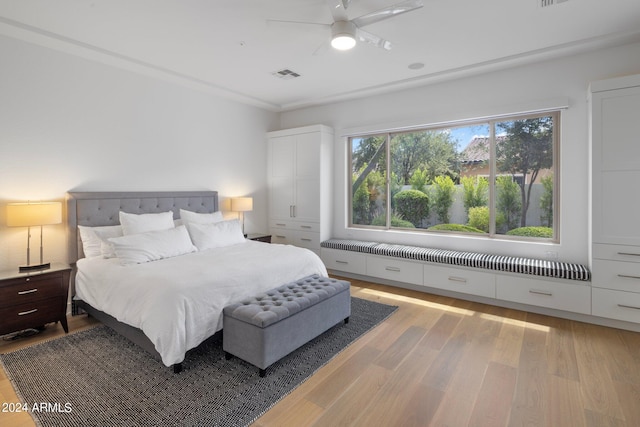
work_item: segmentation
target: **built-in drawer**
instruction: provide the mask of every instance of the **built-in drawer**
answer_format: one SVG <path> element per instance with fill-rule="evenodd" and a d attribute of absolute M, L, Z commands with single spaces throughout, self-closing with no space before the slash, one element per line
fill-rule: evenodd
<path fill-rule="evenodd" d="M 619 261 L 640 263 L 640 247 L 635 246 L 600 244 L 593 244 L 593 258 L 598 259 Z"/>
<path fill-rule="evenodd" d="M 424 264 L 424 285 L 435 288 L 482 296 L 494 299 L 496 295 L 495 274 L 489 273 L 472 271 L 456 268 L 436 266 L 429 264 Z"/>
<path fill-rule="evenodd" d="M 393 258 L 370 255 L 366 255 L 366 274 L 370 276 L 391 280 L 419 285 L 423 285 L 423 263 L 398 260 Z"/>
<path fill-rule="evenodd" d="M 591 288 L 585 281 L 585 284 L 574 284 L 563 282 L 529 278 L 523 278 L 502 274 L 496 274 L 496 297 L 501 300 L 511 301 L 526 304 L 586 314 L 591 313 Z"/>
<path fill-rule="evenodd" d="M 320 249 L 320 234 L 316 232 L 308 232 L 285 229 L 279 229 L 275 228 L 271 230 L 272 236 L 272 243 L 283 244 L 289 244 L 314 250 L 319 253 Z"/>
<path fill-rule="evenodd" d="M 320 232 L 320 224 L 317 222 L 302 222 L 290 220 L 272 219 L 270 221 L 270 228 L 285 229 L 289 229 L 299 231 L 316 232 Z"/>
<path fill-rule="evenodd" d="M 610 318 L 631 322 L 640 323 L 640 294 L 636 293 L 605 289 L 593 288 L 592 291 L 593 304 L 592 309 L 592 314 L 599 317 Z"/>
<path fill-rule="evenodd" d="M 640 263 L 615 261 L 594 259 L 592 273 L 592 286 L 594 287 L 619 290 L 624 291 L 640 293 Z"/>
<path fill-rule="evenodd" d="M 321 248 L 321 257 L 327 269 L 366 275 L 366 255 L 362 253 L 325 248 Z"/>
<path fill-rule="evenodd" d="M 290 220 L 278 219 L 271 219 L 269 224 L 270 228 L 291 228 L 291 224 L 294 222 Z"/>

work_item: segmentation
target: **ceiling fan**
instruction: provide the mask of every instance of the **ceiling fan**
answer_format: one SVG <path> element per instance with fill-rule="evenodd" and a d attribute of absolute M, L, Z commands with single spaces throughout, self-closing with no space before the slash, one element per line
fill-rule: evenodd
<path fill-rule="evenodd" d="M 346 12 L 352 0 L 325 0 L 330 7 L 334 22 L 330 24 L 307 22 L 276 20 L 268 20 L 272 22 L 322 26 L 331 28 L 331 46 L 338 50 L 348 50 L 354 47 L 357 41 L 365 42 L 386 50 L 390 50 L 392 46 L 391 42 L 362 29 L 362 27 L 418 9 L 424 6 L 422 0 L 406 0 L 394 5 L 382 9 L 350 20 Z M 322 45 L 314 54 L 322 49 Z"/>

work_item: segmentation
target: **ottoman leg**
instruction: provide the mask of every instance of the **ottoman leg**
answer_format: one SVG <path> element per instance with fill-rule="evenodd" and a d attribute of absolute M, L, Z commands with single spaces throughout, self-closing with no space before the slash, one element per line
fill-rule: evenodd
<path fill-rule="evenodd" d="M 266 369 L 259 369 L 259 376 L 261 377 L 265 377 L 266 373 Z"/>

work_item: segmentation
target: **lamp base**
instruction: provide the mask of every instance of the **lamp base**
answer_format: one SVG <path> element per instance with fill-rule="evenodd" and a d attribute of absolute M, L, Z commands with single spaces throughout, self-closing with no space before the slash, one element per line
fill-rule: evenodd
<path fill-rule="evenodd" d="M 19 268 L 19 272 L 27 272 L 43 270 L 51 268 L 50 267 L 50 263 L 43 263 L 45 264 L 32 265 L 20 266 Z"/>

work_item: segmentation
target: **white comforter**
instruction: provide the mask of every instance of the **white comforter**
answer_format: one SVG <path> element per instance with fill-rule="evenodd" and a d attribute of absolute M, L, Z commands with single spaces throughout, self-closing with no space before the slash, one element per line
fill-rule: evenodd
<path fill-rule="evenodd" d="M 261 243 L 247 240 L 243 243 L 147 263 L 122 266 L 117 259 L 87 258 L 77 261 L 76 297 L 122 322 L 141 329 L 153 343 L 166 367 L 183 361 L 187 350 L 193 348 L 222 328 L 222 311 L 225 306 L 243 298 L 313 274 L 327 275 L 326 269 L 319 257 L 311 251 L 293 246 Z"/>

